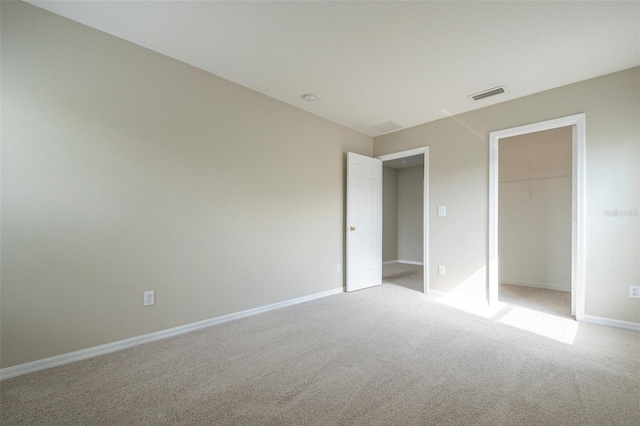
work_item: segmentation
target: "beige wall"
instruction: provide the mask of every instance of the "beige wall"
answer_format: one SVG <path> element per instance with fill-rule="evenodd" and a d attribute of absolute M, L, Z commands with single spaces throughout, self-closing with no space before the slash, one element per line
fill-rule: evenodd
<path fill-rule="evenodd" d="M 499 194 L 499 282 L 566 291 L 571 291 L 571 177 L 557 177 L 556 178 L 500 183 Z"/>
<path fill-rule="evenodd" d="M 606 211 L 637 211 L 640 207 L 640 67 L 631 69 L 547 91 L 374 138 L 374 156 L 416 148 L 426 144 L 430 146 L 430 204 L 435 209 L 430 216 L 430 287 L 436 290 L 457 292 L 479 297 L 486 297 L 486 271 L 488 236 L 488 197 L 489 137 L 490 132 L 579 113 L 586 113 L 586 315 L 640 323 L 640 299 L 628 298 L 630 284 L 640 285 L 640 218 L 636 216 L 609 216 Z M 438 205 L 447 205 L 447 217 L 438 217 L 435 210 Z M 447 275 L 437 275 L 437 265 L 447 265 Z"/>
<path fill-rule="evenodd" d="M 393 261 L 398 260 L 398 170 L 393 168 L 384 166 L 383 169 L 383 261 Z"/>
<path fill-rule="evenodd" d="M 1 367 L 6 367 L 343 286 L 343 280 L 335 265 L 343 263 L 345 151 L 372 155 L 372 139 L 169 58 L 22 3 L 2 2 L 1 40 L 2 70 L 2 236 Z M 144 290 L 156 291 L 156 305 L 144 308 L 141 303 Z"/>
<path fill-rule="evenodd" d="M 572 165 L 572 125 L 559 128 L 511 137 L 501 139 L 499 143 L 499 182 L 514 180 L 571 175 Z"/>
<path fill-rule="evenodd" d="M 401 169 L 398 172 L 398 258 L 400 261 L 423 262 L 423 208 L 424 166 Z"/>
<path fill-rule="evenodd" d="M 329 122 L 182 63 L 22 3 L 1 2 L 2 201 L 1 244 L 0 366 L 5 367 L 339 287 L 344 283 L 335 266 L 343 261 L 345 151 L 372 155 L 371 138 Z M 431 265 L 447 265 L 447 276 L 430 271 L 431 287 L 484 297 L 486 288 L 488 132 L 580 112 L 587 112 L 587 314 L 640 323 L 640 300 L 628 299 L 628 285 L 640 283 L 639 217 L 605 215 L 608 210 L 639 208 L 640 68 L 636 68 L 375 138 L 373 146 L 376 155 L 430 145 L 430 205 L 448 205 L 448 217 L 431 216 Z M 156 290 L 156 306 L 142 308 L 142 291 Z"/>
<path fill-rule="evenodd" d="M 499 246 L 499 278 L 501 282 L 567 291 L 571 291 L 571 271 L 572 147 L 572 126 L 501 139 L 499 143 Z"/>
<path fill-rule="evenodd" d="M 424 170 L 423 166 L 399 169 L 384 166 L 383 178 L 383 261 L 398 261 L 423 262 L 423 240 L 422 236 L 423 210 L 423 192 Z"/>

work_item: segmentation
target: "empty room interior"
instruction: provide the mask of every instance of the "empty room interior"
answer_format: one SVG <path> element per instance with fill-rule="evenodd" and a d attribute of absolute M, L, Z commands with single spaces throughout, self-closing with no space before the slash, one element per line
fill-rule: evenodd
<path fill-rule="evenodd" d="M 424 154 L 419 154 L 383 162 L 383 195 L 382 272 L 383 282 L 391 283 L 418 291 L 424 292 L 424 240 L 423 231 L 424 209 Z"/>
<path fill-rule="evenodd" d="M 635 425 L 640 412 L 640 1 L 514 2 L 380 2 L 0 1 L 0 141 L 1 145 L 0 286 L 0 423 L 9 425 L 172 424 L 260 425 Z"/>
<path fill-rule="evenodd" d="M 571 252 L 572 206 L 572 126 L 506 138 L 500 141 L 499 190 L 499 232 L 500 262 L 499 281 L 501 298 L 512 303 L 534 306 L 539 310 L 567 317 L 576 314 L 571 308 L 571 279 L 572 261 Z"/>

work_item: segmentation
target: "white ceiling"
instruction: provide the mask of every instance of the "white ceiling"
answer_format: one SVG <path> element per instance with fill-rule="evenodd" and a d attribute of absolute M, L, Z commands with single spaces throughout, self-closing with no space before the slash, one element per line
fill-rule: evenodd
<path fill-rule="evenodd" d="M 390 120 L 406 128 L 455 114 L 640 65 L 640 1 L 480 2 L 397 2 L 326 2 L 100 1 L 28 1 L 37 6 L 182 61 L 282 101 L 371 136 L 380 135 L 370 127 Z M 469 100 L 468 95 L 500 85 L 506 86 L 508 93 L 476 102 Z M 319 99 L 311 104 L 301 99 L 304 93 L 314 93 Z"/>

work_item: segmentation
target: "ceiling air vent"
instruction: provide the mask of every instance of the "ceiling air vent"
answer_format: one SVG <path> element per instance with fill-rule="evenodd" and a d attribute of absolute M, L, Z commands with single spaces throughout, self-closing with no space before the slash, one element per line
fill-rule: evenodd
<path fill-rule="evenodd" d="M 504 93 L 506 93 L 506 91 L 503 86 L 501 86 L 490 89 L 474 94 L 470 95 L 469 97 L 475 101 L 476 101 L 489 97 L 497 95 Z"/>
<path fill-rule="evenodd" d="M 381 123 L 377 125 L 372 126 L 370 127 L 380 133 L 385 133 L 402 128 L 402 126 L 392 121 L 388 121 L 388 122 Z"/>

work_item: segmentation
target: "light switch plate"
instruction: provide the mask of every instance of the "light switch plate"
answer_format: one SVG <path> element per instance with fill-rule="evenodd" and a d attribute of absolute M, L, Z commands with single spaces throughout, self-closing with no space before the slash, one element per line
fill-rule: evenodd
<path fill-rule="evenodd" d="M 438 206 L 438 216 L 442 217 L 446 216 L 446 206 Z"/>

